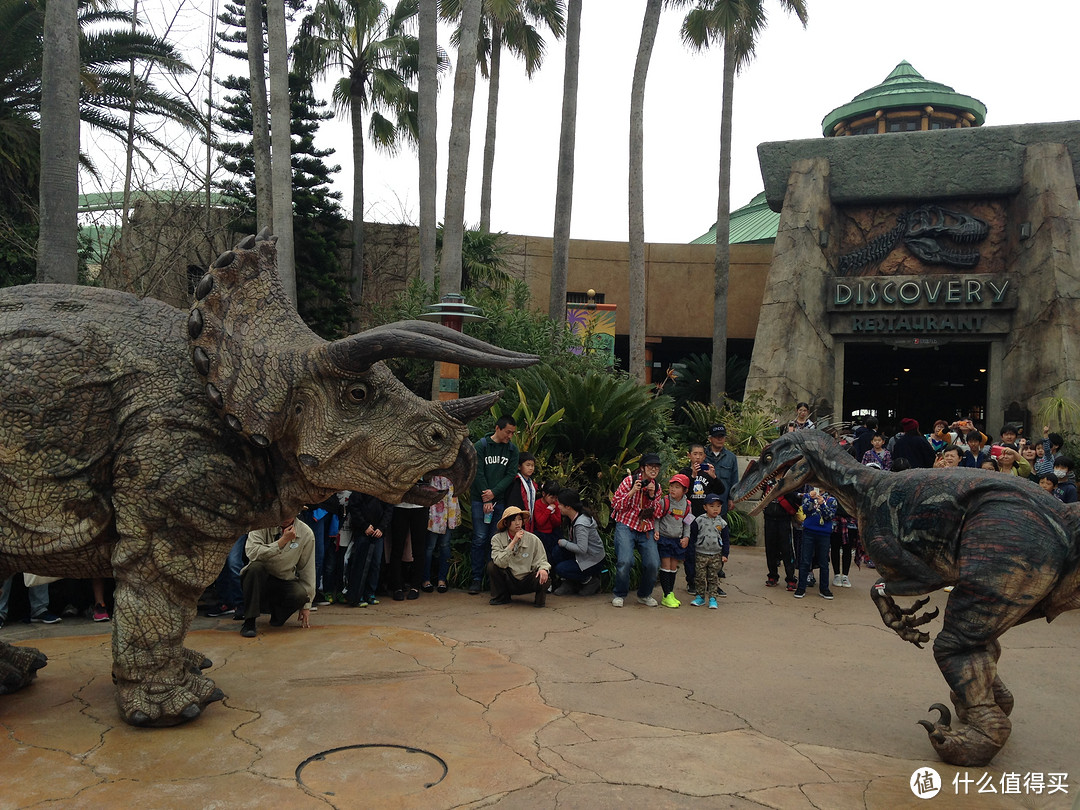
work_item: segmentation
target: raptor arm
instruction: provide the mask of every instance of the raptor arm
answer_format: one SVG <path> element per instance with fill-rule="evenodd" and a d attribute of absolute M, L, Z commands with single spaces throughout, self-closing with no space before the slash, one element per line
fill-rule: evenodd
<path fill-rule="evenodd" d="M 940 611 L 936 608 L 920 615 L 916 613 L 930 600 L 925 597 L 916 601 L 910 608 L 900 608 L 885 591 L 886 583 L 880 578 L 871 589 L 871 596 L 882 617 L 884 624 L 903 639 L 912 643 L 921 649 L 923 644 L 929 641 L 930 637 L 928 633 L 915 629 L 935 619 Z"/>

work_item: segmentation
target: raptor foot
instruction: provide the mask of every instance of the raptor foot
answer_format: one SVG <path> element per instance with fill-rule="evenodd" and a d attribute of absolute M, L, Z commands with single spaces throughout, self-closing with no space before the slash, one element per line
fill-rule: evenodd
<path fill-rule="evenodd" d="M 178 673 L 159 672 L 153 678 L 143 681 L 117 679 L 117 702 L 121 717 L 130 725 L 160 727 L 177 725 L 195 719 L 209 703 L 224 699 L 224 693 L 214 685 L 214 681 L 200 674 L 194 665 L 188 666 L 186 654 L 184 664 Z"/>
<path fill-rule="evenodd" d="M 45 666 L 48 658 L 42 653 L 34 648 L 13 646 L 0 641 L 0 694 L 10 694 L 29 685 L 36 675 L 37 671 Z"/>
<path fill-rule="evenodd" d="M 964 713 L 972 722 L 958 729 L 953 729 L 951 712 L 945 705 L 936 702 L 929 709 L 939 713 L 939 721 L 922 720 L 918 722 L 927 732 L 931 744 L 944 762 L 958 766 L 984 766 L 989 764 L 1008 738 L 1012 726 L 998 707 L 971 707 Z M 976 720 L 989 722 L 985 727 L 975 724 Z"/>

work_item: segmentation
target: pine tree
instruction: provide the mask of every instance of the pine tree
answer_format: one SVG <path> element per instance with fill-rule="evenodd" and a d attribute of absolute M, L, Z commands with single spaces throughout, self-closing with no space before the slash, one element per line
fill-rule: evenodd
<path fill-rule="evenodd" d="M 339 258 L 340 240 L 346 237 L 347 224 L 340 207 L 340 192 L 330 190 L 332 175 L 340 170 L 339 166 L 328 166 L 325 162 L 335 151 L 316 149 L 314 139 L 320 123 L 334 116 L 326 103 L 315 98 L 310 81 L 291 73 L 290 82 L 293 194 L 295 254 L 297 258 L 297 300 L 299 314 L 315 332 L 330 340 L 347 334 L 350 316 L 347 276 Z M 218 165 L 229 174 L 214 184 L 237 212 L 235 226 L 238 231 L 256 231 L 254 216 L 254 162 L 251 142 L 252 120 L 248 77 L 231 75 L 218 82 L 228 93 L 218 105 L 215 120 L 219 132 L 229 133 L 215 141 Z M 219 50 L 224 54 L 246 60 L 243 3 L 227 4 L 219 19 L 226 29 L 221 35 Z"/>

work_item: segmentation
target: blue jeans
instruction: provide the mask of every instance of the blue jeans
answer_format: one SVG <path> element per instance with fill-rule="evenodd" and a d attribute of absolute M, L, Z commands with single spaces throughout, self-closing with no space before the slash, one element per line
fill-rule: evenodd
<path fill-rule="evenodd" d="M 803 529 L 797 590 L 802 593 L 806 590 L 808 577 L 816 554 L 819 566 L 819 574 L 818 578 L 819 590 L 824 593 L 829 591 L 829 560 L 831 544 L 831 534 L 827 534 Z"/>
<path fill-rule="evenodd" d="M 27 588 L 30 605 L 30 617 L 38 616 L 49 611 L 49 584 L 43 584 Z M 14 575 L 6 579 L 0 586 L 0 621 L 6 620 Z"/>
<path fill-rule="evenodd" d="M 445 583 L 448 575 L 451 554 L 450 531 L 440 534 L 429 531 L 425 556 L 425 563 L 422 580 L 426 582 L 432 569 L 432 562 L 436 547 L 438 547 L 439 555 L 438 577 L 437 581 Z"/>
<path fill-rule="evenodd" d="M 613 592 L 614 596 L 624 598 L 628 595 L 630 571 L 634 561 L 634 553 L 635 547 L 641 556 L 642 567 L 637 594 L 641 599 L 650 596 L 655 586 L 660 561 L 657 545 L 650 533 L 632 530 L 629 526 L 616 522 L 614 537 L 617 561 L 615 582 Z"/>
<path fill-rule="evenodd" d="M 498 530 L 497 523 L 504 507 L 501 503 L 495 502 L 490 523 L 484 523 L 483 501 L 471 501 L 471 509 L 473 528 L 471 554 L 472 580 L 476 582 L 481 582 L 491 555 L 491 539 Z"/>
<path fill-rule="evenodd" d="M 553 566 L 553 570 L 556 575 L 563 579 L 579 583 L 581 583 L 592 576 L 599 576 L 602 571 L 604 564 L 603 562 L 598 563 L 583 571 L 576 560 L 572 557 L 561 560 Z"/>
<path fill-rule="evenodd" d="M 240 583 L 240 572 L 244 564 L 244 554 L 247 535 L 243 534 L 234 544 L 230 551 L 227 559 L 215 583 L 215 589 L 221 603 L 233 608 L 240 608 L 243 604 L 243 594 Z"/>
<path fill-rule="evenodd" d="M 324 545 L 330 520 L 330 514 L 325 514 L 321 519 L 315 520 L 312 510 L 304 510 L 300 516 L 301 520 L 307 524 L 313 531 L 315 541 L 314 545 L 316 590 L 322 592 L 322 573 L 324 557 Z"/>

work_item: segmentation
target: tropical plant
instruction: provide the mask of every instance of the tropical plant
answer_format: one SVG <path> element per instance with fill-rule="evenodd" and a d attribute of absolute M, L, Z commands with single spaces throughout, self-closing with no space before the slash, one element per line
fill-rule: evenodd
<path fill-rule="evenodd" d="M 710 384 L 712 372 L 711 357 L 705 354 L 692 354 L 673 364 L 675 378 L 665 391 L 674 399 L 676 412 L 680 414 L 683 407 L 690 402 L 710 402 Z M 745 383 L 749 370 L 749 361 L 737 355 L 730 355 L 727 360 L 727 372 L 726 377 L 729 390 L 725 393 L 733 399 L 742 400 L 744 393 Z"/>
<path fill-rule="evenodd" d="M 515 383 L 519 400 L 517 406 L 511 415 L 515 421 L 517 429 L 513 439 L 519 450 L 529 452 L 538 457 L 549 455 L 544 444 L 544 437 L 563 416 L 564 409 L 555 410 L 549 414 L 550 402 L 550 393 L 546 393 L 539 407 L 531 406 L 519 383 Z M 493 417 L 497 420 L 504 414 L 498 402 L 493 407 Z"/>
<path fill-rule="evenodd" d="M 381 0 L 319 0 L 302 22 L 294 49 L 297 71 L 315 79 L 343 70 L 345 74 L 335 84 L 332 96 L 337 109 L 348 112 L 352 126 L 353 172 L 351 286 L 350 294 L 355 308 L 361 306 L 364 281 L 364 159 L 365 115 L 367 119 L 367 133 L 376 147 L 393 153 L 404 138 L 416 140 L 416 94 L 408 85 L 417 74 L 419 41 L 407 30 L 418 9 L 417 0 L 401 0 L 392 7 Z M 444 59 L 439 64 L 445 68 L 449 63 Z"/>
<path fill-rule="evenodd" d="M 1063 395 L 1054 395 L 1044 399 L 1039 403 L 1038 416 L 1040 425 L 1048 425 L 1062 432 L 1069 432 L 1076 433 L 1080 427 L 1080 402 L 1070 397 Z"/>
<path fill-rule="evenodd" d="M 744 546 L 755 546 L 757 542 L 755 519 L 748 514 L 736 509 L 731 509 L 726 516 L 729 526 L 730 541 L 733 545 Z"/>
<path fill-rule="evenodd" d="M 491 192 L 496 138 L 496 127 L 503 48 L 523 60 L 528 77 L 532 77 L 542 64 L 546 46 L 539 29 L 540 25 L 546 26 L 557 38 L 561 38 L 565 30 L 565 0 L 483 0 L 478 37 L 477 58 L 481 74 L 489 80 L 488 98 L 481 192 L 480 231 L 490 231 Z M 462 0 L 440 0 L 440 14 L 447 20 L 458 20 L 462 11 Z"/>
<path fill-rule="evenodd" d="M 720 43 L 723 48 L 723 68 L 721 102 L 720 157 L 714 266 L 714 321 L 710 401 L 716 400 L 726 389 L 727 300 L 729 265 L 731 146 L 732 114 L 734 77 L 753 57 L 757 38 L 767 24 L 763 0 L 700 0 L 684 19 L 682 31 L 683 42 L 698 51 Z M 783 9 L 795 14 L 805 27 L 807 20 L 806 0 L 779 0 Z"/>
<path fill-rule="evenodd" d="M 461 288 L 466 289 L 477 286 L 484 286 L 497 291 L 504 291 L 511 282 L 511 277 L 506 269 L 507 263 L 506 257 L 509 249 L 506 232 L 493 233 L 480 229 L 464 229 L 461 250 Z M 436 248 L 440 255 L 443 248 L 444 227 L 439 225 L 436 235 Z"/>
<path fill-rule="evenodd" d="M 707 436 L 709 424 L 723 424 L 727 432 L 727 448 L 738 455 L 758 456 L 765 446 L 778 437 L 783 419 L 783 410 L 772 400 L 766 397 L 763 391 L 750 391 L 742 401 L 724 397 L 721 408 L 693 403 L 684 408 L 698 436 Z"/>

